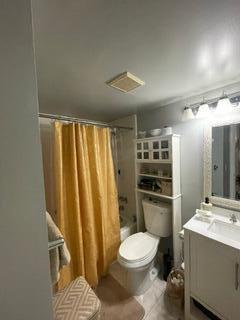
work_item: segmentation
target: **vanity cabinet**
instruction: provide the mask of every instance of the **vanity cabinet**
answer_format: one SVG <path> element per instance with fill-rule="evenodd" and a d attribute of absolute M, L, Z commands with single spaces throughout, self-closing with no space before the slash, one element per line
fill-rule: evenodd
<path fill-rule="evenodd" d="M 191 232 L 189 236 L 189 243 L 190 253 L 189 257 L 190 267 L 190 295 L 211 311 L 224 320 L 240 320 L 240 299 L 239 276 L 240 257 L 239 250 L 216 241 L 210 240 L 206 237 L 193 232 Z"/>

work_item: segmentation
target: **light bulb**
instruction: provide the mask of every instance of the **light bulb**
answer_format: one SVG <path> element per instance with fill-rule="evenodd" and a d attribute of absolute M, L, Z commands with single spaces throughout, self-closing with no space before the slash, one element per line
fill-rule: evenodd
<path fill-rule="evenodd" d="M 192 110 L 190 107 L 185 107 L 183 112 L 182 121 L 186 121 L 191 120 L 195 118 Z"/>
<path fill-rule="evenodd" d="M 204 103 L 200 104 L 196 118 L 197 117 L 199 119 L 205 118 L 209 116 L 210 112 L 209 105 L 207 103 Z"/>
<path fill-rule="evenodd" d="M 225 97 L 220 98 L 218 101 L 216 109 L 216 113 L 219 114 L 224 114 L 230 112 L 232 109 L 232 105 L 228 97 L 225 96 Z"/>

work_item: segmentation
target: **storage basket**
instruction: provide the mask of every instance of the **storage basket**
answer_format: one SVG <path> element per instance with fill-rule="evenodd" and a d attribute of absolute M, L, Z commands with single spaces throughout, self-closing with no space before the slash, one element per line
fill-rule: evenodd
<path fill-rule="evenodd" d="M 175 268 L 169 273 L 167 280 L 167 283 L 166 292 L 170 297 L 178 299 L 183 299 L 184 295 L 184 274 L 183 270 Z"/>

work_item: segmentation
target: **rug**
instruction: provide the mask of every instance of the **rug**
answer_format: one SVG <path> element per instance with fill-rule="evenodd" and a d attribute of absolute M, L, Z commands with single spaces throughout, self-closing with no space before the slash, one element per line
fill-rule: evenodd
<path fill-rule="evenodd" d="M 129 319 L 134 320 L 139 320 L 143 319 L 145 312 L 142 306 L 137 302 L 135 298 L 128 293 L 125 288 L 124 288 L 111 276 L 109 275 L 101 279 L 95 291 L 96 295 L 97 295 L 101 302 L 101 315 L 100 320 L 127 320 Z"/>

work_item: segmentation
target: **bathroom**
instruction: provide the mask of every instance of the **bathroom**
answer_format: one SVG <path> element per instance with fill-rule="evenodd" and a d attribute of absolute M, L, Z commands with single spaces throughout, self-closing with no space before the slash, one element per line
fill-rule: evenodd
<path fill-rule="evenodd" d="M 1 268 L 0 319 L 13 320 L 113 319 L 150 320 L 240 320 L 240 314 L 240 58 L 240 1 L 234 1 L 153 1 L 71 1 L 24 0 L 2 2 L 0 25 L 3 46 L 1 52 L 1 111 L 3 116 L 1 141 L 0 192 L 2 261 Z"/>

